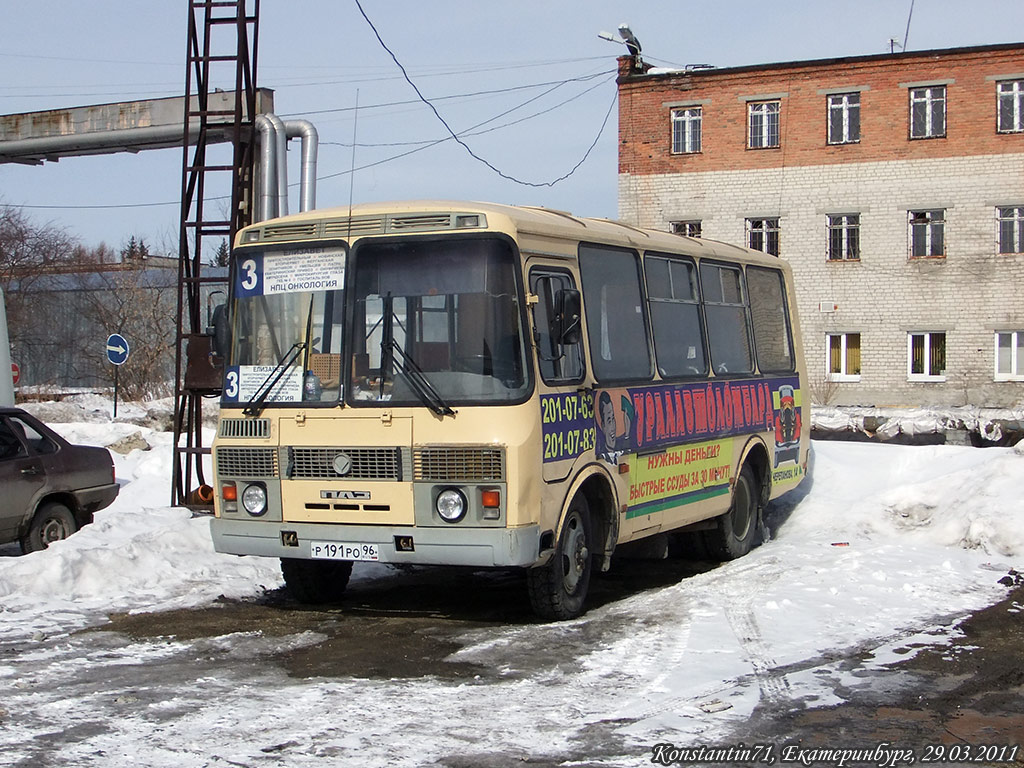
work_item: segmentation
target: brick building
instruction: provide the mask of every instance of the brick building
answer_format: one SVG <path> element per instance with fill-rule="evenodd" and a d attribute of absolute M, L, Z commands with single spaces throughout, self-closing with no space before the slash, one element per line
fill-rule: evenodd
<path fill-rule="evenodd" d="M 816 401 L 843 405 L 971 405 L 1007 407 L 1024 403 L 1024 43 L 717 69 L 635 71 L 630 56 L 619 59 L 619 216 L 624 222 L 749 245 L 789 260 L 794 268 L 810 381 Z"/>

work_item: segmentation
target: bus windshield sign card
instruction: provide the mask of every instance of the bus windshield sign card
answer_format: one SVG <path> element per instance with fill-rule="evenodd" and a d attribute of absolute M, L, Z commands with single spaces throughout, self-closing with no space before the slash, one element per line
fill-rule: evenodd
<path fill-rule="evenodd" d="M 345 250 L 340 248 L 245 254 L 239 261 L 234 286 L 235 296 L 239 298 L 290 293 L 331 290 L 338 290 L 344 288 L 345 266 Z"/>

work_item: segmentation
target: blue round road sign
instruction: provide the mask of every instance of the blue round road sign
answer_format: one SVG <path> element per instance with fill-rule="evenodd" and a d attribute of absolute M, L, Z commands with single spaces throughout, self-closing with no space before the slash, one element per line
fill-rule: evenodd
<path fill-rule="evenodd" d="M 113 364 L 119 366 L 125 363 L 129 354 L 129 346 L 127 340 L 119 334 L 114 333 L 107 337 L 106 344 L 106 355 L 108 360 Z"/>

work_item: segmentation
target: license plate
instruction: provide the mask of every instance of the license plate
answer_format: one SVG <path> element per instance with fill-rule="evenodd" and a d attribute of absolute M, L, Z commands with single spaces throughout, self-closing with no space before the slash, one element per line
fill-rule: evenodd
<path fill-rule="evenodd" d="M 365 561 L 379 561 L 379 544 L 335 542 L 321 542 L 313 541 L 310 545 L 312 558 L 319 559 Z"/>

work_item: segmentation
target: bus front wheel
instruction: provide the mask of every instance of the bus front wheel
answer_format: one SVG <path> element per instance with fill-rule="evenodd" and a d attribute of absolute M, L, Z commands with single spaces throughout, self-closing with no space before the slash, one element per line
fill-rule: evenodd
<path fill-rule="evenodd" d="M 710 556 L 714 559 L 723 561 L 736 559 L 748 553 L 755 546 L 759 528 L 759 510 L 760 489 L 755 473 L 749 464 L 744 464 L 735 483 L 732 505 L 729 510 L 718 518 L 716 528 L 704 533 L 706 547 Z"/>
<path fill-rule="evenodd" d="M 281 558 L 281 569 L 287 589 L 295 600 L 304 604 L 318 605 L 339 602 L 344 593 L 350 577 L 353 565 L 352 561 L 312 560 Z"/>
<path fill-rule="evenodd" d="M 592 569 L 590 513 L 586 498 L 581 494 L 574 497 L 566 518 L 556 551 L 545 565 L 527 571 L 529 597 L 533 610 L 541 618 L 548 620 L 564 620 L 574 618 L 582 614 Z"/>

